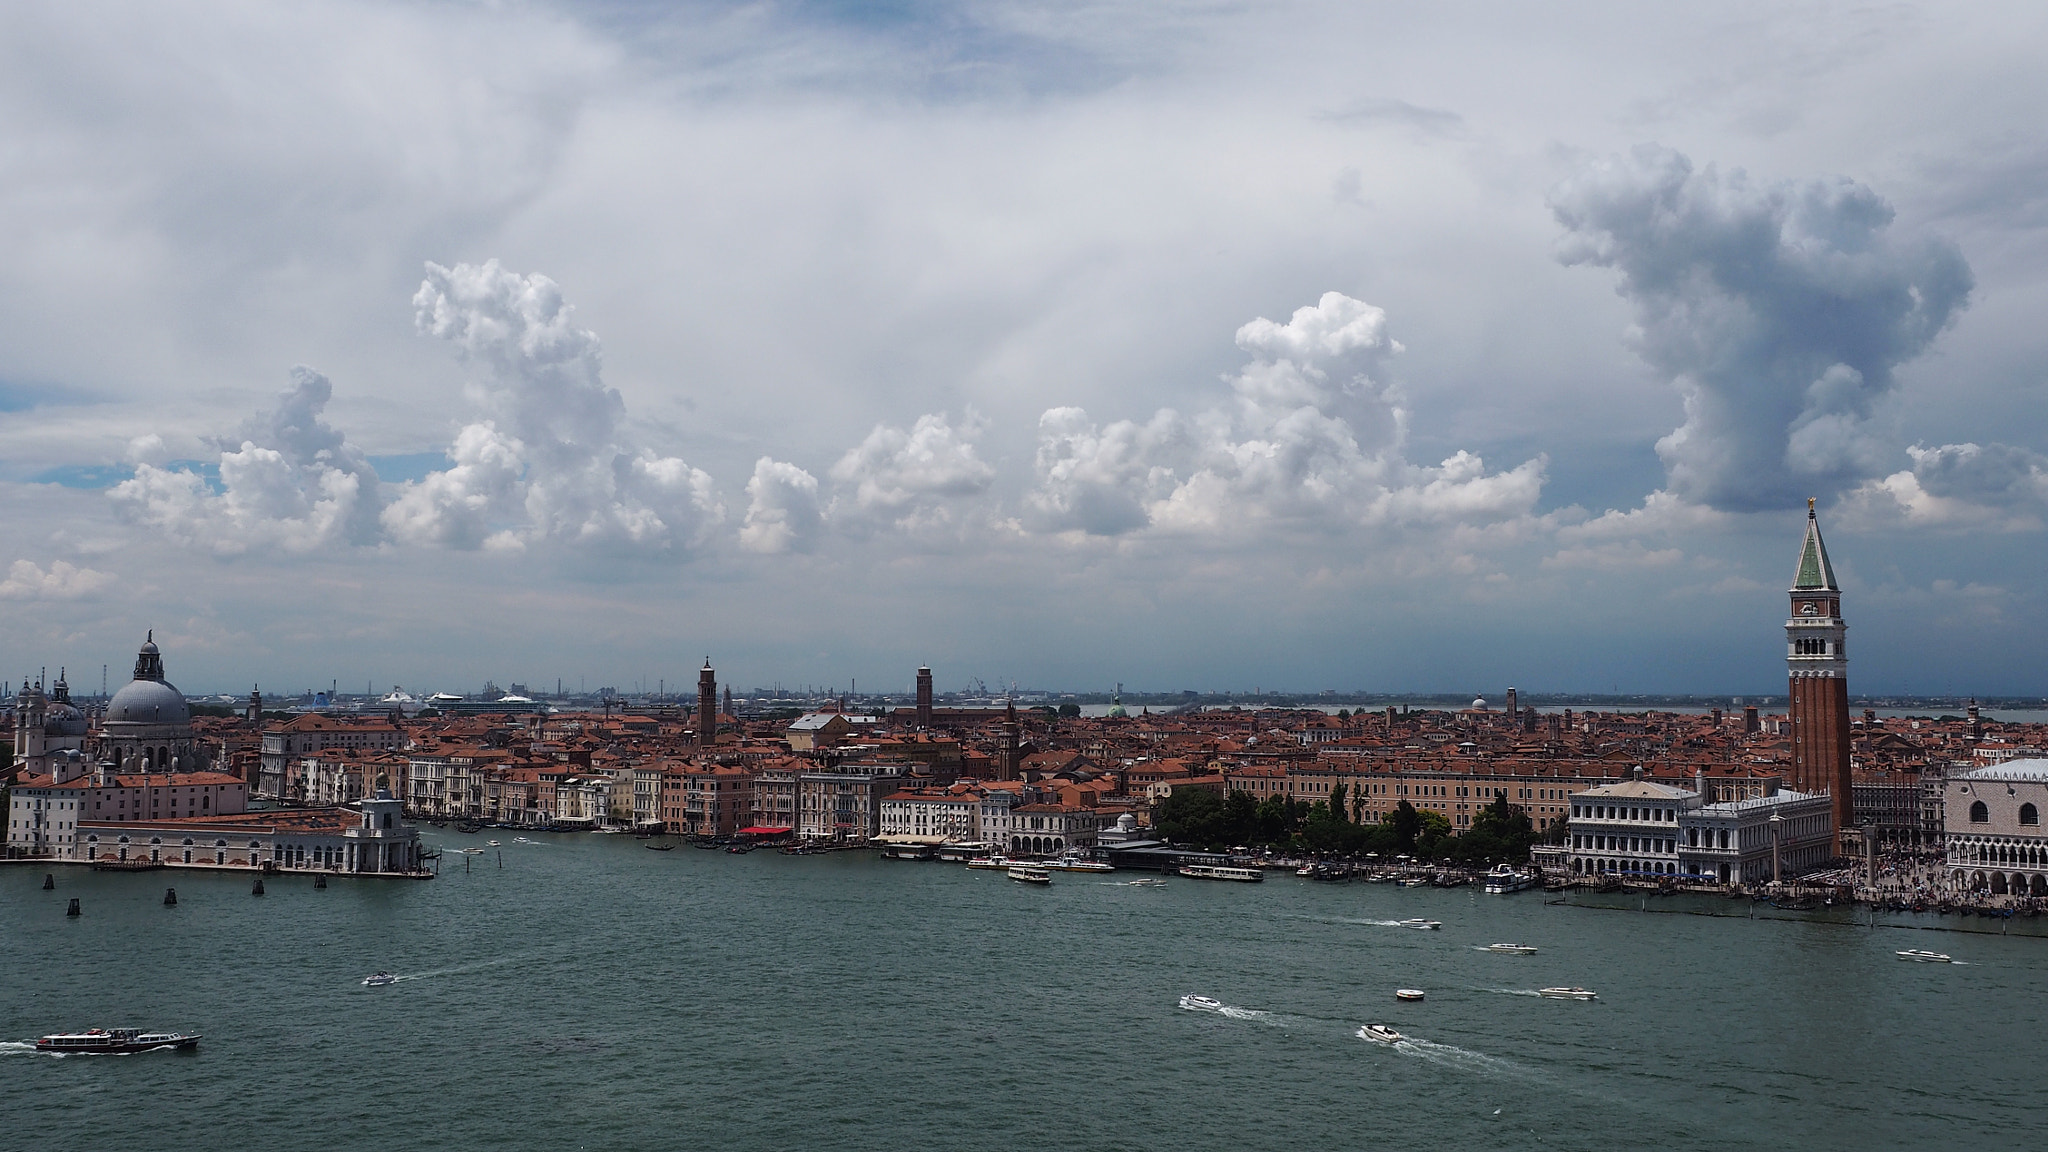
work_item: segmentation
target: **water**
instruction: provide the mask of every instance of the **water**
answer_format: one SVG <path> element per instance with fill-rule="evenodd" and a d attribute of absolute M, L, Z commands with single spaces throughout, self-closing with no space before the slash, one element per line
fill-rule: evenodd
<path fill-rule="evenodd" d="M 0 866 L 0 1038 L 123 1022 L 205 1032 L 198 1054 L 55 1058 L 0 1043 L 7 1144 L 23 1148 L 145 1138 L 152 1148 L 289 1147 L 1164 1150 L 1498 1147 L 2018 1147 L 2048 1121 L 2039 1075 L 2048 1051 L 2042 998 L 2048 939 L 1547 907 L 1541 895 L 1317 884 L 1278 874 L 1259 886 L 1175 880 L 1161 890 L 1068 873 L 1044 890 L 958 867 L 868 857 L 645 851 L 630 837 L 534 837 L 425 882 L 271 879 L 259 900 L 245 875 L 58 873 L 57 891 L 39 891 L 44 867 Z M 1363 1022 L 1389 1022 L 1412 1039 L 1392 1047 L 1358 1038 Z M 1930 946 L 1967 964 L 1902 964 L 1894 950 Z M 1551 983 L 1598 989 L 1593 1004 L 1536 998 Z M 1218 997 L 1225 1013 L 1178 1010 L 1183 993 Z M 1527 958 L 1476 951 L 1493 940 L 1539 945 Z M 406 977 L 379 990 L 356 983 L 380 968 Z M 1407 915 L 1443 920 L 1439 932 L 1390 926 Z M 1426 988 L 1425 1004 L 1396 1004 L 1400 986 Z"/>

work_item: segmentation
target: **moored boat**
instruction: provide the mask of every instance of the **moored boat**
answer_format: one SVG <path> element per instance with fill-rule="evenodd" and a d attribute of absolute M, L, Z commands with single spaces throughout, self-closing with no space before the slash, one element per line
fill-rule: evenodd
<path fill-rule="evenodd" d="M 1082 873 L 1110 873 L 1116 871 L 1114 866 L 1105 862 L 1090 860 L 1077 857 L 1064 857 L 1057 860 L 1045 862 L 1043 866 L 1049 870 Z"/>
<path fill-rule="evenodd" d="M 1484 891 L 1490 894 L 1501 894 L 1521 891 L 1534 885 L 1537 881 L 1533 875 L 1519 872 L 1510 866 L 1503 864 L 1495 867 L 1485 875 Z"/>
<path fill-rule="evenodd" d="M 1418 1002 L 1426 999 L 1426 992 L 1420 989 L 1408 988 L 1400 988 L 1395 991 L 1396 1000 L 1410 1002 Z"/>
<path fill-rule="evenodd" d="M 1579 987 L 1547 987 L 1539 990 L 1539 995 L 1546 998 L 1553 998 L 1589 1001 L 1597 999 L 1597 994 L 1592 991 Z"/>
<path fill-rule="evenodd" d="M 1950 955 L 1919 949 L 1899 950 L 1896 954 L 1902 960 L 1919 962 L 1942 963 L 1954 963 Z"/>
<path fill-rule="evenodd" d="M 1265 874 L 1260 869 L 1219 865 L 1191 864 L 1182 866 L 1178 871 L 1179 875 L 1186 877 L 1212 880 L 1244 882 L 1262 882 Z"/>
<path fill-rule="evenodd" d="M 1483 947 L 1485 951 L 1502 954 L 1527 955 L 1536 953 L 1538 949 L 1532 946 L 1508 943 L 1495 943 Z"/>
<path fill-rule="evenodd" d="M 1186 1010 L 1197 1011 L 1222 1012 L 1224 1006 L 1221 1001 L 1206 996 L 1189 994 L 1182 996 L 1179 1000 L 1179 1007 Z"/>
<path fill-rule="evenodd" d="M 127 1054 L 163 1049 L 186 1050 L 195 1048 L 201 1038 L 198 1034 L 147 1031 L 131 1028 L 92 1029 L 83 1032 L 50 1034 L 36 1039 L 36 1050 L 44 1052 L 99 1054 Z"/>
<path fill-rule="evenodd" d="M 1398 921 L 1398 926 L 1409 929 L 1426 930 L 1436 930 L 1441 928 L 1441 922 L 1422 918 L 1411 918 Z"/>
<path fill-rule="evenodd" d="M 1382 1024 L 1368 1024 L 1362 1026 L 1357 1034 L 1360 1038 L 1390 1044 L 1395 1044 L 1407 1040 L 1405 1036 L 1388 1025 Z"/>
<path fill-rule="evenodd" d="M 1007 869 L 1007 878 L 1018 882 L 1039 885 L 1049 885 L 1052 878 L 1045 868 L 1027 864 L 1017 864 Z"/>

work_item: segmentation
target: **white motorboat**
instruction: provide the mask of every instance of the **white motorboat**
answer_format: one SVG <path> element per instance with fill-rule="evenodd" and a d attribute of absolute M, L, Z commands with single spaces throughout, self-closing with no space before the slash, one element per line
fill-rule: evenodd
<path fill-rule="evenodd" d="M 1537 953 L 1538 948 L 1526 945 L 1507 943 L 1494 943 L 1483 947 L 1485 951 L 1501 954 L 1520 955 L 1528 955 Z"/>
<path fill-rule="evenodd" d="M 500 846 L 500 841 L 493 839 L 486 842 L 488 845 L 493 847 Z"/>
<path fill-rule="evenodd" d="M 1011 866 L 1011 862 L 1007 857 L 999 855 L 990 855 L 971 859 L 967 862 L 966 867 L 979 870 L 1006 870 Z"/>
<path fill-rule="evenodd" d="M 1396 1000 L 1410 1002 L 1418 1002 L 1426 999 L 1426 994 L 1424 990 L 1411 988 L 1400 988 L 1395 991 Z"/>
<path fill-rule="evenodd" d="M 1426 877 L 1399 877 L 1395 882 L 1398 887 L 1409 888 L 1427 886 L 1430 882 Z"/>
<path fill-rule="evenodd" d="M 1152 878 L 1141 878 L 1126 882 L 1128 886 L 1154 888 L 1159 888 L 1167 886 L 1168 882 L 1162 879 Z"/>
<path fill-rule="evenodd" d="M 1263 882 L 1264 874 L 1262 870 L 1254 868 L 1199 864 L 1183 865 L 1179 870 L 1179 874 L 1184 877 L 1226 881 L 1249 882 Z"/>
<path fill-rule="evenodd" d="M 1047 870 L 1082 873 L 1110 873 L 1116 871 L 1113 865 L 1103 862 L 1074 857 L 1065 857 L 1048 862 L 1043 865 Z"/>
<path fill-rule="evenodd" d="M 1529 888 L 1535 884 L 1535 877 L 1531 874 L 1519 872 L 1509 865 L 1501 864 L 1490 870 L 1485 876 L 1484 891 L 1491 894 L 1500 894 L 1516 892 Z"/>
<path fill-rule="evenodd" d="M 514 838 L 514 843 L 530 843 L 527 837 L 519 836 Z"/>
<path fill-rule="evenodd" d="M 1221 1001 L 1206 996 L 1189 994 L 1182 996 L 1179 1000 L 1179 1007 L 1186 1010 L 1216 1012 L 1221 1012 L 1225 1006 Z"/>
<path fill-rule="evenodd" d="M 1422 918 L 1411 918 L 1398 921 L 1398 926 L 1409 929 L 1426 930 L 1435 930 L 1441 928 L 1441 922 Z"/>
<path fill-rule="evenodd" d="M 1299 867 L 1295 870 L 1295 874 L 1300 877 L 1309 877 L 1314 875 L 1316 870 L 1316 865 L 1312 864 L 1307 864 Z"/>
<path fill-rule="evenodd" d="M 1361 1027 L 1357 1034 L 1359 1038 L 1390 1044 L 1400 1043 L 1408 1038 L 1390 1026 L 1383 1024 L 1368 1024 Z"/>
<path fill-rule="evenodd" d="M 1921 949 L 1899 950 L 1896 954 L 1902 960 L 1919 962 L 1940 963 L 1954 963 L 1950 955 Z"/>
<path fill-rule="evenodd" d="M 458 854 L 471 855 L 481 855 L 485 853 L 485 848 L 466 847 L 457 849 Z"/>
<path fill-rule="evenodd" d="M 380 987 L 398 983 L 399 977 L 392 973 L 381 971 L 363 979 L 361 985 L 367 987 Z"/>
<path fill-rule="evenodd" d="M 1013 881 L 1044 886 L 1051 884 L 1051 876 L 1045 868 L 1027 864 L 1017 864 L 1007 869 L 1007 877 Z"/>
<path fill-rule="evenodd" d="M 1597 993 L 1580 987 L 1547 987 L 1539 990 L 1539 995 L 1546 998 L 1553 998 L 1586 1001 L 1597 1000 Z"/>

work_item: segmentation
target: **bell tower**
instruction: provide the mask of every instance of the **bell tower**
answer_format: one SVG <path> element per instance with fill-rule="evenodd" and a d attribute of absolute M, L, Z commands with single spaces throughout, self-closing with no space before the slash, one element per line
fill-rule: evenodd
<path fill-rule="evenodd" d="M 715 748 L 717 740 L 717 689 L 715 673 L 707 657 L 699 676 L 698 697 L 697 742 L 699 747 L 707 750 Z"/>
<path fill-rule="evenodd" d="M 1808 521 L 1790 597 L 1791 615 L 1786 624 L 1789 689 L 1788 712 L 1792 730 L 1792 787 L 1806 793 L 1828 792 L 1832 797 L 1836 847 L 1839 855 L 1843 831 L 1853 823 L 1853 802 L 1846 672 L 1845 624 L 1840 611 L 1840 590 L 1818 526 L 1813 499 L 1809 499 Z"/>

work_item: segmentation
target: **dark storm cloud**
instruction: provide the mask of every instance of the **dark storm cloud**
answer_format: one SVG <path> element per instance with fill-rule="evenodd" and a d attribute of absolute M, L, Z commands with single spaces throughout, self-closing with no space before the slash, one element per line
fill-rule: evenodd
<path fill-rule="evenodd" d="M 1805 495 L 1831 495 L 1883 471 L 1897 450 L 1873 424 L 1874 406 L 1893 389 L 1895 368 L 1922 353 L 1967 304 L 1972 275 L 1958 248 L 1941 238 L 1896 234 L 1891 206 L 1870 189 L 1847 179 L 1761 185 L 1740 172 L 1696 171 L 1687 156 L 1645 145 L 1623 156 L 1594 164 L 1556 190 L 1551 201 L 1556 218 L 1568 231 L 1559 259 L 1618 270 L 1620 291 L 1636 308 L 1638 351 L 1684 395 L 1686 422 L 1658 444 L 1673 492 L 1723 510 L 1748 511 L 1793 503 Z"/>

